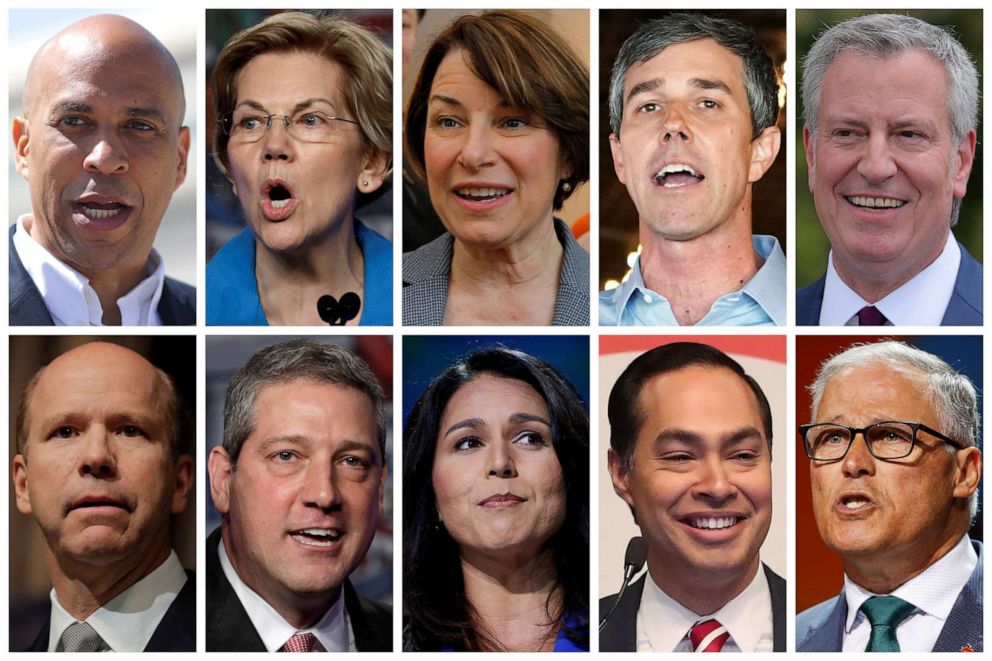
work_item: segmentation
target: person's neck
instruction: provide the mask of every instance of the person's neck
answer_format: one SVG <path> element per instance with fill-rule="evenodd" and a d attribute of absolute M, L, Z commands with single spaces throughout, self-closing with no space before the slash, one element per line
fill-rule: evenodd
<path fill-rule="evenodd" d="M 348 219 L 344 222 L 335 224 L 334 230 L 322 236 L 320 240 L 300 250 L 286 253 L 271 251 L 256 239 L 255 271 L 261 305 L 271 325 L 318 325 L 324 323 L 317 313 L 316 303 L 321 296 L 329 294 L 338 299 L 347 292 L 354 292 L 364 299 L 364 258 L 354 234 L 352 221 Z M 357 324 L 360 315 L 353 320 Z"/>
<path fill-rule="evenodd" d="M 914 544 L 913 548 L 899 549 L 891 553 L 877 554 L 871 557 L 841 557 L 844 570 L 849 579 L 866 590 L 876 594 L 888 594 L 923 572 L 953 549 L 960 541 L 965 532 L 959 531 L 948 535 L 943 541 L 928 553 L 920 553 L 918 546 Z"/>
<path fill-rule="evenodd" d="M 541 651 L 553 649 L 563 609 L 561 590 L 557 588 L 556 566 L 550 549 L 537 553 L 485 555 L 462 552 L 461 564 L 467 602 L 472 606 L 476 626 L 482 629 L 501 645 L 504 651 Z"/>
<path fill-rule="evenodd" d="M 760 560 L 757 556 L 744 567 L 720 571 L 703 568 L 674 567 L 672 563 L 662 558 L 648 556 L 648 567 L 652 580 L 667 595 L 694 613 L 701 616 L 714 613 L 743 592 L 754 579 L 760 568 Z"/>
<path fill-rule="evenodd" d="M 838 257 L 837 253 L 831 253 L 832 264 L 840 279 L 852 290 L 870 304 L 876 303 L 902 286 L 928 267 L 942 254 L 946 244 L 946 236 L 945 242 L 937 244 L 928 253 L 913 261 L 889 260 L 884 262 L 844 263 Z"/>
<path fill-rule="evenodd" d="M 46 559 L 53 587 L 60 605 L 75 619 L 83 621 L 103 605 L 122 593 L 159 567 L 168 557 L 172 550 L 166 538 L 155 553 L 131 553 L 119 561 L 108 564 L 92 564 L 84 560 L 57 557 L 48 550 Z"/>
<path fill-rule="evenodd" d="M 755 274 L 764 262 L 753 247 L 749 214 L 746 222 L 726 223 L 706 234 L 687 241 L 673 241 L 654 234 L 645 224 L 641 224 L 640 237 L 642 248 L 640 259 L 641 275 L 646 286 L 665 297 L 670 303 L 673 312 L 680 325 L 695 325 L 706 315 L 719 297 L 741 289 Z"/>
<path fill-rule="evenodd" d="M 496 248 L 476 246 L 455 240 L 452 261 L 452 278 L 457 277 L 467 287 L 475 287 L 481 290 L 531 285 L 536 282 L 552 280 L 557 284 L 563 255 L 563 248 L 557 237 L 553 222 L 549 218 L 549 222 L 542 222 L 532 233 L 509 245 Z"/>

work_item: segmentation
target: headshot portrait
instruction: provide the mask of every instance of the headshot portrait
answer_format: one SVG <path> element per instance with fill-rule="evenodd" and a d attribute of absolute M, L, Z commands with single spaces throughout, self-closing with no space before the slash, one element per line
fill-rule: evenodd
<path fill-rule="evenodd" d="M 391 338 L 371 336 L 324 338 L 212 337 L 207 341 L 208 463 L 210 499 L 206 556 L 206 651 L 243 652 L 392 652 L 392 503 L 389 475 L 392 367 Z"/>
<path fill-rule="evenodd" d="M 775 336 L 691 337 L 604 336 L 600 340 L 600 462 L 599 650 L 609 652 L 785 652 L 788 623 L 786 596 L 786 450 L 781 441 L 785 432 L 786 338 Z"/>
<path fill-rule="evenodd" d="M 678 12 L 600 11 L 600 239 L 599 320 L 603 326 L 714 326 L 786 325 L 785 201 L 784 86 L 780 81 L 786 54 L 785 10 Z"/>
<path fill-rule="evenodd" d="M 90 10 L 13 9 L 9 15 L 9 100 L 11 119 L 9 214 L 9 323 L 13 326 L 191 325 L 195 323 L 195 270 L 195 172 L 190 165 L 191 126 L 197 114 L 185 95 L 195 77 L 195 30 L 173 12 L 136 10 L 104 15 Z"/>
<path fill-rule="evenodd" d="M 581 10 L 453 12 L 433 9 L 426 11 L 418 25 L 410 66 L 418 71 L 405 95 L 404 153 L 404 205 L 403 325 L 552 325 L 585 326 L 589 324 L 589 255 L 576 239 L 588 226 L 589 134 L 589 11 Z"/>
<path fill-rule="evenodd" d="M 392 12 L 388 10 L 283 11 L 207 9 L 208 77 L 208 158 L 207 321 L 208 325 L 392 325 L 392 199 L 390 182 L 392 163 Z"/>
<path fill-rule="evenodd" d="M 800 448 L 796 468 L 796 647 L 799 652 L 983 652 L 983 533 L 979 487 L 982 479 L 981 424 L 982 336 L 932 336 L 872 339 L 818 336 L 797 338 L 796 407 Z"/>
<path fill-rule="evenodd" d="M 981 93 L 982 11 L 945 9 L 866 14 L 855 10 L 797 11 L 797 48 L 800 64 L 803 157 L 797 148 L 797 264 L 796 325 L 853 326 L 981 326 L 983 317 L 982 280 L 982 179 L 978 117 Z"/>
<path fill-rule="evenodd" d="M 444 337 L 406 337 L 404 343 L 404 434 L 403 499 L 404 651 L 458 651 L 566 652 L 589 650 L 589 518 L 588 337 Z"/>
<path fill-rule="evenodd" d="M 10 590 L 10 651 L 49 652 L 192 652 L 196 650 L 196 550 L 193 446 L 196 360 L 195 337 L 175 336 L 102 338 L 58 335 L 10 337 L 9 428 L 12 486 L 9 528 Z"/>

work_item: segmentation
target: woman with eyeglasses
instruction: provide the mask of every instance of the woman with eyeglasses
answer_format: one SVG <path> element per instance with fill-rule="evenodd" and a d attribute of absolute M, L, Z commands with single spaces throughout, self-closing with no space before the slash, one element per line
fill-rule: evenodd
<path fill-rule="evenodd" d="M 344 19 L 298 12 L 278 13 L 235 35 L 226 43 L 213 68 L 212 82 L 218 126 L 214 139 L 215 158 L 227 175 L 249 226 L 216 253 L 207 268 L 207 323 L 215 325 L 388 325 L 392 324 L 391 244 L 355 217 L 356 202 L 377 192 L 391 172 L 392 57 L 384 43 L 364 28 Z"/>

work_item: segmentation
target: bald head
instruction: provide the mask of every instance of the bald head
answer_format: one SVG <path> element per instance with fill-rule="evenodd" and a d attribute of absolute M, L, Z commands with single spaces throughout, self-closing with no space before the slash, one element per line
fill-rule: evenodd
<path fill-rule="evenodd" d="M 155 36 L 139 24 L 125 17 L 111 14 L 101 14 L 82 19 L 70 25 L 44 43 L 35 55 L 29 67 L 23 91 L 23 105 L 25 116 L 29 118 L 36 112 L 38 101 L 58 94 L 59 90 L 53 87 L 66 74 L 76 71 L 118 67 L 140 70 L 147 79 L 161 81 L 172 87 L 168 95 L 176 104 L 174 116 L 180 124 L 185 112 L 185 100 L 181 74 L 175 58 Z"/>
<path fill-rule="evenodd" d="M 133 350 L 108 342 L 90 342 L 63 353 L 35 374 L 25 389 L 19 406 L 17 424 L 18 453 L 26 454 L 31 433 L 47 416 L 58 415 L 62 406 L 71 408 L 74 398 L 111 398 L 114 390 L 127 391 L 137 403 L 137 410 L 145 410 L 154 423 L 164 426 L 174 457 L 182 452 L 185 441 L 185 412 L 177 390 L 171 378 Z"/>

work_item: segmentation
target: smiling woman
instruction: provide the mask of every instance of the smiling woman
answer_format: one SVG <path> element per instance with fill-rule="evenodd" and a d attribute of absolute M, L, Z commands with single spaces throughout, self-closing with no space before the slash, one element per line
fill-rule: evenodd
<path fill-rule="evenodd" d="M 406 426 L 404 456 L 404 602 L 409 618 L 405 624 L 404 649 L 422 651 L 576 651 L 588 649 L 588 417 L 573 387 L 551 365 L 519 351 L 493 348 L 480 350 L 454 364 L 437 377 L 414 406 Z"/>
<path fill-rule="evenodd" d="M 588 180 L 588 71 L 562 38 L 542 23 L 520 12 L 497 11 L 459 18 L 437 37 L 427 52 L 406 113 L 405 138 L 411 171 L 426 183 L 432 204 L 447 232 L 434 241 L 404 256 L 403 322 L 410 325 L 587 325 L 589 301 L 588 256 L 577 244 L 566 225 L 553 215 L 578 186 Z"/>
<path fill-rule="evenodd" d="M 248 226 L 216 254 L 207 268 L 207 323 L 226 325 L 305 325 L 334 324 L 390 325 L 392 321 L 392 256 L 389 242 L 354 217 L 357 201 L 378 191 L 388 178 L 391 165 L 391 56 L 387 47 L 369 31 L 347 20 L 298 12 L 276 14 L 231 38 L 219 55 L 213 71 L 214 102 L 219 125 L 215 135 L 215 158 L 231 183 Z"/>

